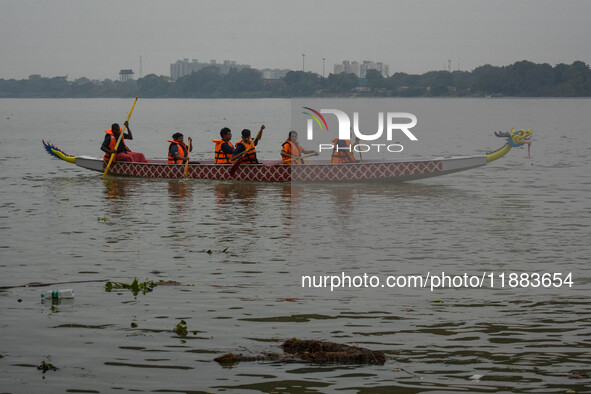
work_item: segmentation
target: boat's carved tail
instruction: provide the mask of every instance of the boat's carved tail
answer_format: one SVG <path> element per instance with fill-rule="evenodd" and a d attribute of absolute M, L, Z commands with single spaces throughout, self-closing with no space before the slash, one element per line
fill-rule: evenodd
<path fill-rule="evenodd" d="M 532 129 L 523 129 L 515 130 L 513 127 L 510 132 L 494 132 L 495 136 L 502 138 L 506 138 L 506 143 L 500 148 L 494 151 L 486 153 L 486 158 L 487 162 L 491 162 L 500 158 L 507 154 L 511 149 L 513 147 L 520 147 L 526 144 L 531 144 L 532 140 L 531 140 L 533 133 Z"/>
<path fill-rule="evenodd" d="M 44 147 L 48 154 L 52 156 L 60 159 L 70 163 L 75 163 L 76 156 L 70 156 L 68 155 L 60 149 L 56 147 L 52 144 L 43 140 L 42 139 Z"/>

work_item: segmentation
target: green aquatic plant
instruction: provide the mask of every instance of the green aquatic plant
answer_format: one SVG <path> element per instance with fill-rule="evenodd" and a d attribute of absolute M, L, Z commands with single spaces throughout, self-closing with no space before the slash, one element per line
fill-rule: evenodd
<path fill-rule="evenodd" d="M 180 337 L 185 337 L 188 335 L 189 331 L 187 327 L 186 321 L 182 320 L 175 326 L 176 327 L 172 330 Z M 194 335 L 197 335 L 198 332 L 199 331 L 195 330 L 190 332 Z"/>
<path fill-rule="evenodd" d="M 106 223 L 108 219 L 106 218 L 108 217 L 99 217 L 101 216 L 97 217 L 97 221 L 101 221 L 101 220 Z"/>
<path fill-rule="evenodd" d="M 139 282 L 137 278 L 134 278 L 134 280 L 131 284 L 122 282 L 116 282 L 110 281 L 106 282 L 105 287 L 105 292 L 111 292 L 112 290 L 125 289 L 129 290 L 136 296 L 141 292 L 145 294 L 152 291 L 156 286 L 193 286 L 195 285 L 184 285 L 177 281 L 170 280 L 166 281 L 162 280 L 156 281 L 147 280 L 147 278 L 145 282 Z"/>
<path fill-rule="evenodd" d="M 105 284 L 105 291 L 110 292 L 114 289 L 129 289 L 136 297 L 141 291 L 144 295 L 151 291 L 160 283 L 148 280 L 144 282 L 139 283 L 136 277 L 134 280 L 131 284 L 120 282 L 112 282 L 110 281 Z"/>
<path fill-rule="evenodd" d="M 186 337 L 188 333 L 188 328 L 187 330 L 186 322 L 183 320 L 181 320 L 176 326 L 173 330 L 178 336 L 182 337 Z"/>

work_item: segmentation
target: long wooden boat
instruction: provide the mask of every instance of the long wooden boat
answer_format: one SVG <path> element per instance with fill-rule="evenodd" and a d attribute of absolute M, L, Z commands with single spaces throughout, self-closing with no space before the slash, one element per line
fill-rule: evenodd
<path fill-rule="evenodd" d="M 189 164 L 186 178 L 217 180 L 265 182 L 332 182 L 363 181 L 400 182 L 421 179 L 453 173 L 483 166 L 507 154 L 511 148 L 531 143 L 532 130 L 517 130 L 512 129 L 509 133 L 494 133 L 499 137 L 506 138 L 506 142 L 501 148 L 483 155 L 463 156 L 454 156 L 434 158 L 397 159 L 385 161 L 371 160 L 356 163 L 332 164 L 327 161 L 315 161 L 309 164 L 287 165 L 279 161 L 264 161 L 260 164 L 239 166 L 234 172 L 229 171 L 233 165 L 217 165 L 210 161 L 201 161 L 197 164 Z M 167 160 L 148 160 L 149 163 L 113 162 L 108 173 L 113 176 L 124 176 L 154 178 L 185 178 L 185 164 L 167 164 Z M 86 156 L 70 156 L 50 143 L 42 142 L 48 154 L 80 167 L 99 172 L 104 172 L 107 163 L 101 158 Z"/>

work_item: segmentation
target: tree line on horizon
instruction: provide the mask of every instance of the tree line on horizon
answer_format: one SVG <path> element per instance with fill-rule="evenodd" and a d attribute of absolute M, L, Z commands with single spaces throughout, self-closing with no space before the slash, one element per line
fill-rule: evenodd
<path fill-rule="evenodd" d="M 587 64 L 581 61 L 575 61 L 571 65 L 559 64 L 553 67 L 546 63 L 538 64 L 523 60 L 508 66 L 483 65 L 471 71 L 433 71 L 422 74 L 396 73 L 387 78 L 375 70 L 368 70 L 366 78 L 362 79 L 351 73 L 331 74 L 326 78 L 312 72 L 290 71 L 283 78 L 276 80 L 265 80 L 257 69 L 245 68 L 241 70 L 232 69 L 226 74 L 222 74 L 216 66 L 207 67 L 172 81 L 169 77 L 150 74 L 137 80 L 119 81 L 108 80 L 92 81 L 84 77 L 69 82 L 66 77 L 45 78 L 35 74 L 24 80 L 0 79 L 0 98 L 78 98 L 131 97 L 139 96 L 145 98 L 273 98 L 351 96 L 386 97 L 591 97 L 591 70 Z"/>

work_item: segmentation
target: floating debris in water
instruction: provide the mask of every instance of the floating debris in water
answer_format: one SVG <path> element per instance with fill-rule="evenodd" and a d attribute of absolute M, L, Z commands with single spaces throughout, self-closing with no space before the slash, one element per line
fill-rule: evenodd
<path fill-rule="evenodd" d="M 162 280 L 157 281 L 147 280 L 144 282 L 139 282 L 136 277 L 131 284 L 122 282 L 116 282 L 110 281 L 106 282 L 105 287 L 105 292 L 110 292 L 114 290 L 123 289 L 129 289 L 135 297 L 141 292 L 145 295 L 147 293 L 152 291 L 157 286 L 195 286 L 194 284 L 190 284 L 184 285 L 180 282 L 171 280 L 166 281 Z"/>
<path fill-rule="evenodd" d="M 189 333 L 188 332 L 185 320 L 181 320 L 173 330 L 178 336 L 183 337 L 187 337 L 185 336 Z"/>
<path fill-rule="evenodd" d="M 178 286 L 182 285 L 180 282 L 176 281 L 171 281 L 173 280 L 165 281 L 161 280 L 156 284 L 159 286 Z"/>
<path fill-rule="evenodd" d="M 571 371 L 564 373 L 557 372 L 549 373 L 547 374 L 551 376 L 563 377 L 567 377 L 570 379 L 580 379 L 591 378 L 591 370 L 571 370 Z"/>
<path fill-rule="evenodd" d="M 281 346 L 285 354 L 281 355 L 272 353 L 256 356 L 246 356 L 239 354 L 227 353 L 213 360 L 225 366 L 229 366 L 242 361 L 301 361 L 313 363 L 367 364 L 382 365 L 386 362 L 387 357 L 383 352 L 370 350 L 365 348 L 323 341 L 313 340 L 300 340 L 293 338 L 284 342 Z"/>
<path fill-rule="evenodd" d="M 53 371 L 57 371 L 59 369 L 50 363 L 46 363 L 45 361 L 41 361 L 43 362 L 38 366 L 37 367 L 38 370 L 42 370 L 43 373 L 47 372 L 49 370 Z"/>
<path fill-rule="evenodd" d="M 183 337 L 183 338 L 187 336 L 189 332 L 187 326 L 186 321 L 182 320 L 181 320 L 173 330 L 179 337 Z M 196 329 L 195 331 L 191 331 L 193 335 L 197 335 L 198 331 Z"/>
<path fill-rule="evenodd" d="M 110 281 L 105 284 L 105 291 L 110 292 L 114 289 L 129 289 L 136 297 L 141 291 L 144 295 L 152 290 L 160 283 L 148 280 L 140 283 L 136 277 L 131 284 L 120 282 L 112 282 Z"/>
<path fill-rule="evenodd" d="M 226 248 L 220 251 L 212 249 L 207 250 L 206 253 L 211 254 L 216 253 L 220 252 L 218 253 L 225 253 L 229 248 L 230 247 L 226 247 Z"/>

